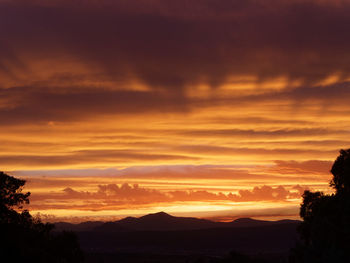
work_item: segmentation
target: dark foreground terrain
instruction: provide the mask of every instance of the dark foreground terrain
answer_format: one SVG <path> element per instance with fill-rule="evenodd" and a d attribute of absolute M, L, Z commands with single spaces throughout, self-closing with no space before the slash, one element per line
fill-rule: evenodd
<path fill-rule="evenodd" d="M 297 228 L 299 221 L 286 220 L 278 221 L 263 221 L 246 218 L 225 223 L 193 218 L 174 217 L 162 212 L 138 218 L 129 217 L 115 222 L 87 222 L 76 225 L 65 223 L 57 223 L 57 228 L 71 230 L 77 232 L 82 249 L 86 252 L 86 262 L 284 262 L 290 250 L 295 244 L 297 240 Z M 241 261 L 237 260 L 227 261 L 219 261 L 225 258 L 235 256 L 228 256 L 232 251 L 265 261 Z"/>

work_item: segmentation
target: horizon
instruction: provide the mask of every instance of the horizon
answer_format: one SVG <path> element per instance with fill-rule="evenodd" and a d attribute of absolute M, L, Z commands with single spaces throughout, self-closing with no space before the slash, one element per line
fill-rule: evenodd
<path fill-rule="evenodd" d="M 214 3 L 210 0 L 142 0 L 60 1 L 32 0 L 22 1 L 1 0 L 0 5 L 0 81 L 0 171 L 27 181 L 23 191 L 31 191 L 30 204 L 24 207 L 47 222 L 59 218 L 74 222 L 98 218 L 106 220 L 165 211 L 170 214 L 222 220 L 246 217 L 261 219 L 297 219 L 304 190 L 330 192 L 331 167 L 340 150 L 350 148 L 350 64 L 350 17 L 350 1 L 285 0 L 281 1 L 263 0 L 252 1 L 224 0 Z"/>
<path fill-rule="evenodd" d="M 53 223 L 66 223 L 77 224 L 89 222 L 116 222 L 128 218 L 132 218 L 139 219 L 146 216 L 151 216 L 161 214 L 165 214 L 172 217 L 179 218 L 186 218 L 203 219 L 214 222 L 223 223 L 228 223 L 233 222 L 237 220 L 244 219 L 261 220 L 263 221 L 274 222 L 286 220 L 294 220 L 301 221 L 300 217 L 292 215 L 290 216 L 265 216 L 261 215 L 257 216 L 248 216 L 250 215 L 242 216 L 217 216 L 207 217 L 195 216 L 191 213 L 169 213 L 162 211 L 152 213 L 144 214 L 135 214 L 123 216 L 114 216 L 107 217 L 103 216 L 97 217 L 74 217 L 76 218 L 68 217 L 58 217 L 43 215 L 39 213 L 32 216 L 39 218 L 42 222 Z"/>

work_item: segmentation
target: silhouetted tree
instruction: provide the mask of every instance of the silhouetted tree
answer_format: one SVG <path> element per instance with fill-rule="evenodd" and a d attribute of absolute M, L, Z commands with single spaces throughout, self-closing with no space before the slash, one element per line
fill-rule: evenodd
<path fill-rule="evenodd" d="M 338 195 L 345 194 L 349 194 L 350 192 L 350 149 L 346 150 L 340 150 L 340 154 L 337 158 L 332 167 L 331 172 L 333 174 L 333 178 L 330 183 L 331 186 L 336 190 L 336 194 Z"/>
<path fill-rule="evenodd" d="M 29 200 L 28 198 L 30 194 L 29 192 L 23 194 L 22 189 L 26 181 L 9 176 L 2 172 L 0 172 L 0 223 L 18 223 L 23 220 L 27 221 L 28 217 L 28 211 L 24 210 L 20 215 L 14 208 L 21 209 L 24 203 L 28 204 Z"/>
<path fill-rule="evenodd" d="M 17 179 L 0 171 L 0 260 L 5 259 L 9 262 L 82 262 L 83 258 L 78 241 L 74 233 L 70 232 L 65 232 L 54 234 L 50 231 L 55 227 L 52 224 L 44 223 L 38 218 L 33 218 L 27 210 L 23 210 L 23 204 L 29 204 L 29 199 L 30 193 L 21 193 L 26 180 Z"/>
<path fill-rule="evenodd" d="M 331 171 L 333 175 L 330 185 L 335 191 L 332 195 L 327 195 L 321 192 L 315 192 L 305 191 L 303 195 L 303 200 L 300 210 L 300 215 L 303 221 L 298 229 L 303 243 L 299 244 L 291 253 L 290 262 L 316 262 L 320 263 L 327 262 L 350 262 L 350 149 L 346 150 L 341 150 L 339 155 L 333 165 Z"/>

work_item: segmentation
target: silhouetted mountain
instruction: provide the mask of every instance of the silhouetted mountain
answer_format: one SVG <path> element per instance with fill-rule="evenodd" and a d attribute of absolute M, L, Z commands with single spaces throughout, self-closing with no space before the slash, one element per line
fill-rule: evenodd
<path fill-rule="evenodd" d="M 294 246 L 298 238 L 296 229 L 300 222 L 295 220 L 267 221 L 246 218 L 242 218 L 229 222 L 218 222 L 190 217 L 177 217 L 162 212 L 138 217 L 127 217 L 117 221 L 104 223 L 98 221 L 86 222 L 78 224 L 57 223 L 56 227 L 60 230 L 64 229 L 76 231 L 81 245 L 84 251 L 89 254 L 108 255 L 123 255 L 123 253 L 135 255 L 139 254 L 152 255 L 203 255 L 210 256 L 225 255 L 233 250 L 238 252 L 253 255 L 262 254 L 269 254 L 284 258 L 288 255 L 288 251 Z M 112 260 L 107 262 L 116 262 Z"/>
<path fill-rule="evenodd" d="M 252 227 L 292 223 L 298 223 L 301 221 L 293 220 L 267 221 L 251 219 L 252 218 L 240 218 L 231 222 L 216 222 L 208 220 L 191 217 L 176 217 L 163 212 L 157 212 L 159 213 L 149 214 L 138 218 L 134 217 L 127 217 L 117 221 L 111 222 L 91 221 L 78 224 L 73 224 L 61 222 L 55 224 L 57 230 L 85 231 L 108 232 L 142 231 L 163 231 L 194 230 L 216 228 L 233 228 Z"/>
<path fill-rule="evenodd" d="M 211 221 L 203 219 L 194 218 L 188 217 L 175 217 L 163 212 L 158 213 L 145 215 L 139 218 L 132 217 L 128 217 L 124 219 L 117 221 L 113 223 L 106 223 L 100 226 L 98 226 L 93 230 L 98 231 L 111 231 L 115 232 L 117 229 L 124 230 L 126 229 L 138 231 L 158 231 L 181 230 L 189 230 L 202 229 L 213 228 L 221 226 L 221 223 Z"/>
<path fill-rule="evenodd" d="M 275 221 L 271 221 L 259 220 L 248 218 L 240 218 L 228 223 L 227 223 L 226 227 L 250 227 L 266 226 L 271 225 L 276 225 L 290 223 L 300 223 L 300 221 L 296 220 L 289 220 L 287 219 Z"/>

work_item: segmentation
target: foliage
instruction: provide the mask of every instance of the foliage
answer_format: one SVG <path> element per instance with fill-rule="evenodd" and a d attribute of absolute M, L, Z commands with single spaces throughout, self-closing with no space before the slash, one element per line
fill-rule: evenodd
<path fill-rule="evenodd" d="M 29 200 L 28 198 L 30 194 L 29 192 L 23 194 L 22 189 L 26 181 L 9 176 L 2 172 L 0 172 L 0 223 L 19 223 L 22 221 L 27 222 L 29 218 L 29 213 L 25 210 L 20 215 L 14 208 L 21 209 L 23 204 L 28 204 Z"/>
<path fill-rule="evenodd" d="M 335 193 L 328 195 L 321 192 L 315 192 L 305 191 L 303 195 L 303 200 L 300 210 L 300 215 L 303 221 L 299 228 L 300 236 L 303 242 L 294 249 L 291 254 L 290 262 L 317 262 L 321 263 L 325 262 L 350 262 L 350 149 L 346 150 L 341 150 L 340 154 L 334 163 L 331 170 L 333 177 L 329 185 L 334 188 Z"/>
<path fill-rule="evenodd" d="M 337 194 L 349 194 L 350 192 L 350 149 L 346 150 L 340 150 L 340 154 L 337 158 L 332 167 L 331 172 L 333 174 L 333 178 L 330 183 L 331 186 L 335 189 Z"/>
<path fill-rule="evenodd" d="M 53 224 L 43 223 L 39 219 L 33 218 L 27 210 L 23 210 L 23 204 L 29 204 L 29 199 L 30 193 L 21 193 L 26 181 L 15 178 L 0 171 L 0 255 L 11 260 L 8 262 L 21 262 L 25 261 L 34 262 L 82 262 L 83 258 L 78 241 L 74 233 L 70 232 L 52 233 Z"/>

